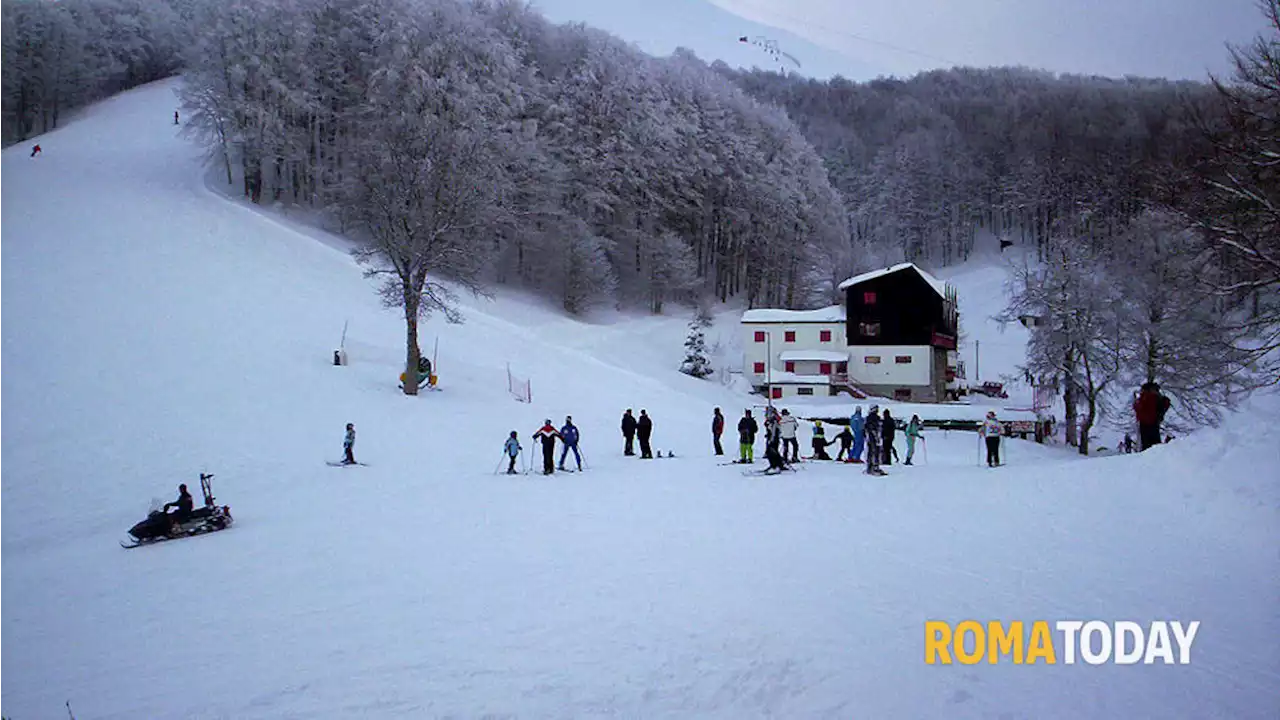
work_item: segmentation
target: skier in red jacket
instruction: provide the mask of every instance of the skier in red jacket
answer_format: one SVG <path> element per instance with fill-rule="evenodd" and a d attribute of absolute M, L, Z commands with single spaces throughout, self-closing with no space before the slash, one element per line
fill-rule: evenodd
<path fill-rule="evenodd" d="M 1153 445 L 1161 443 L 1161 424 L 1171 405 L 1169 398 L 1160 393 L 1160 386 L 1152 381 L 1143 385 L 1141 391 L 1135 399 L 1133 406 L 1139 429 L 1140 451 L 1144 451 Z"/>

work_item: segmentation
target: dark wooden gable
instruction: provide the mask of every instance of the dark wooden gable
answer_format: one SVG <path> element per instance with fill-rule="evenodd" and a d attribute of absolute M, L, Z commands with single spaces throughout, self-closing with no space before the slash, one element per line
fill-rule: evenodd
<path fill-rule="evenodd" d="M 913 268 L 908 268 L 876 277 L 846 288 L 847 338 L 848 345 L 934 345 L 954 347 L 955 333 L 955 315 L 952 303 L 945 299 Z"/>

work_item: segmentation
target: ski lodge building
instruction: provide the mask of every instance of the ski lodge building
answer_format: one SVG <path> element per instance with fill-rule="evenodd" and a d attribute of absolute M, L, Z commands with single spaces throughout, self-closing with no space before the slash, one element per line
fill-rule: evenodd
<path fill-rule="evenodd" d="M 756 309 L 745 312 L 741 321 L 744 334 L 744 375 L 755 389 L 773 399 L 801 396 L 834 396 L 844 392 L 858 398 L 877 396 L 908 402 L 939 402 L 945 399 L 953 371 L 949 358 L 955 357 L 958 322 L 955 290 L 909 262 L 851 277 L 838 286 L 844 294 L 844 304 L 808 311 Z"/>

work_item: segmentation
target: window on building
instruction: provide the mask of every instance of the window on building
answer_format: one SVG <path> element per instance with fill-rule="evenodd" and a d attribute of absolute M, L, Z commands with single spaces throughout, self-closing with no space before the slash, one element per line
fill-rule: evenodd
<path fill-rule="evenodd" d="M 820 342 L 826 343 L 827 342 L 831 342 L 832 338 L 832 332 L 829 330 L 820 330 Z"/>
<path fill-rule="evenodd" d="M 753 366 L 755 374 L 763 374 L 765 371 L 765 362 L 755 362 Z"/>
<path fill-rule="evenodd" d="M 876 322 L 877 323 L 860 323 L 860 334 L 864 337 L 878 337 L 880 334 L 880 323 Z"/>
<path fill-rule="evenodd" d="M 786 372 L 795 373 L 795 361 L 786 361 L 784 366 Z"/>
<path fill-rule="evenodd" d="M 766 341 L 766 333 L 763 331 L 755 331 L 754 336 L 755 342 L 762 343 Z"/>
<path fill-rule="evenodd" d="M 847 374 L 848 370 L 847 362 L 840 362 L 837 366 L 837 373 L 842 374 Z"/>
<path fill-rule="evenodd" d="M 880 364 L 881 360 L 881 356 L 865 356 L 863 361 L 867 364 Z"/>
<path fill-rule="evenodd" d="M 895 357 L 895 364 L 909 364 L 913 361 L 911 356 L 907 355 L 900 355 Z"/>
<path fill-rule="evenodd" d="M 771 395 L 772 399 L 781 399 L 782 397 L 783 389 L 780 387 L 773 387 L 771 391 Z"/>
<path fill-rule="evenodd" d="M 863 305 L 875 305 L 877 301 L 877 297 L 875 291 L 867 291 L 863 293 Z"/>
<path fill-rule="evenodd" d="M 911 388 L 897 388 L 894 392 L 894 397 L 895 401 L 910 401 L 912 396 Z"/>
<path fill-rule="evenodd" d="M 819 364 L 819 374 L 826 375 L 830 375 L 832 370 L 832 364 L 828 362 L 824 362 Z"/>
<path fill-rule="evenodd" d="M 834 386 L 829 386 L 829 395 L 834 397 L 838 395 L 840 391 L 838 387 Z"/>
<path fill-rule="evenodd" d="M 796 331 L 785 331 L 784 336 L 784 341 L 790 343 L 796 341 Z"/>
<path fill-rule="evenodd" d="M 801 387 L 796 390 L 798 395 L 812 396 L 814 393 L 812 387 Z"/>

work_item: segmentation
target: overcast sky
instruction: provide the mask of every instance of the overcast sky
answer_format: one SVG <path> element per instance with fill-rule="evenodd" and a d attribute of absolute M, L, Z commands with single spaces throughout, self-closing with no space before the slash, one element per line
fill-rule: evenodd
<path fill-rule="evenodd" d="M 955 64 L 975 66 L 1018 65 L 1082 74 L 1159 76 L 1180 79 L 1205 79 L 1206 72 L 1223 73 L 1229 68 L 1225 43 L 1246 43 L 1267 27 L 1255 0 L 709 0 L 736 15 L 787 30 L 847 57 L 853 67 L 880 66 L 899 76 Z"/>

